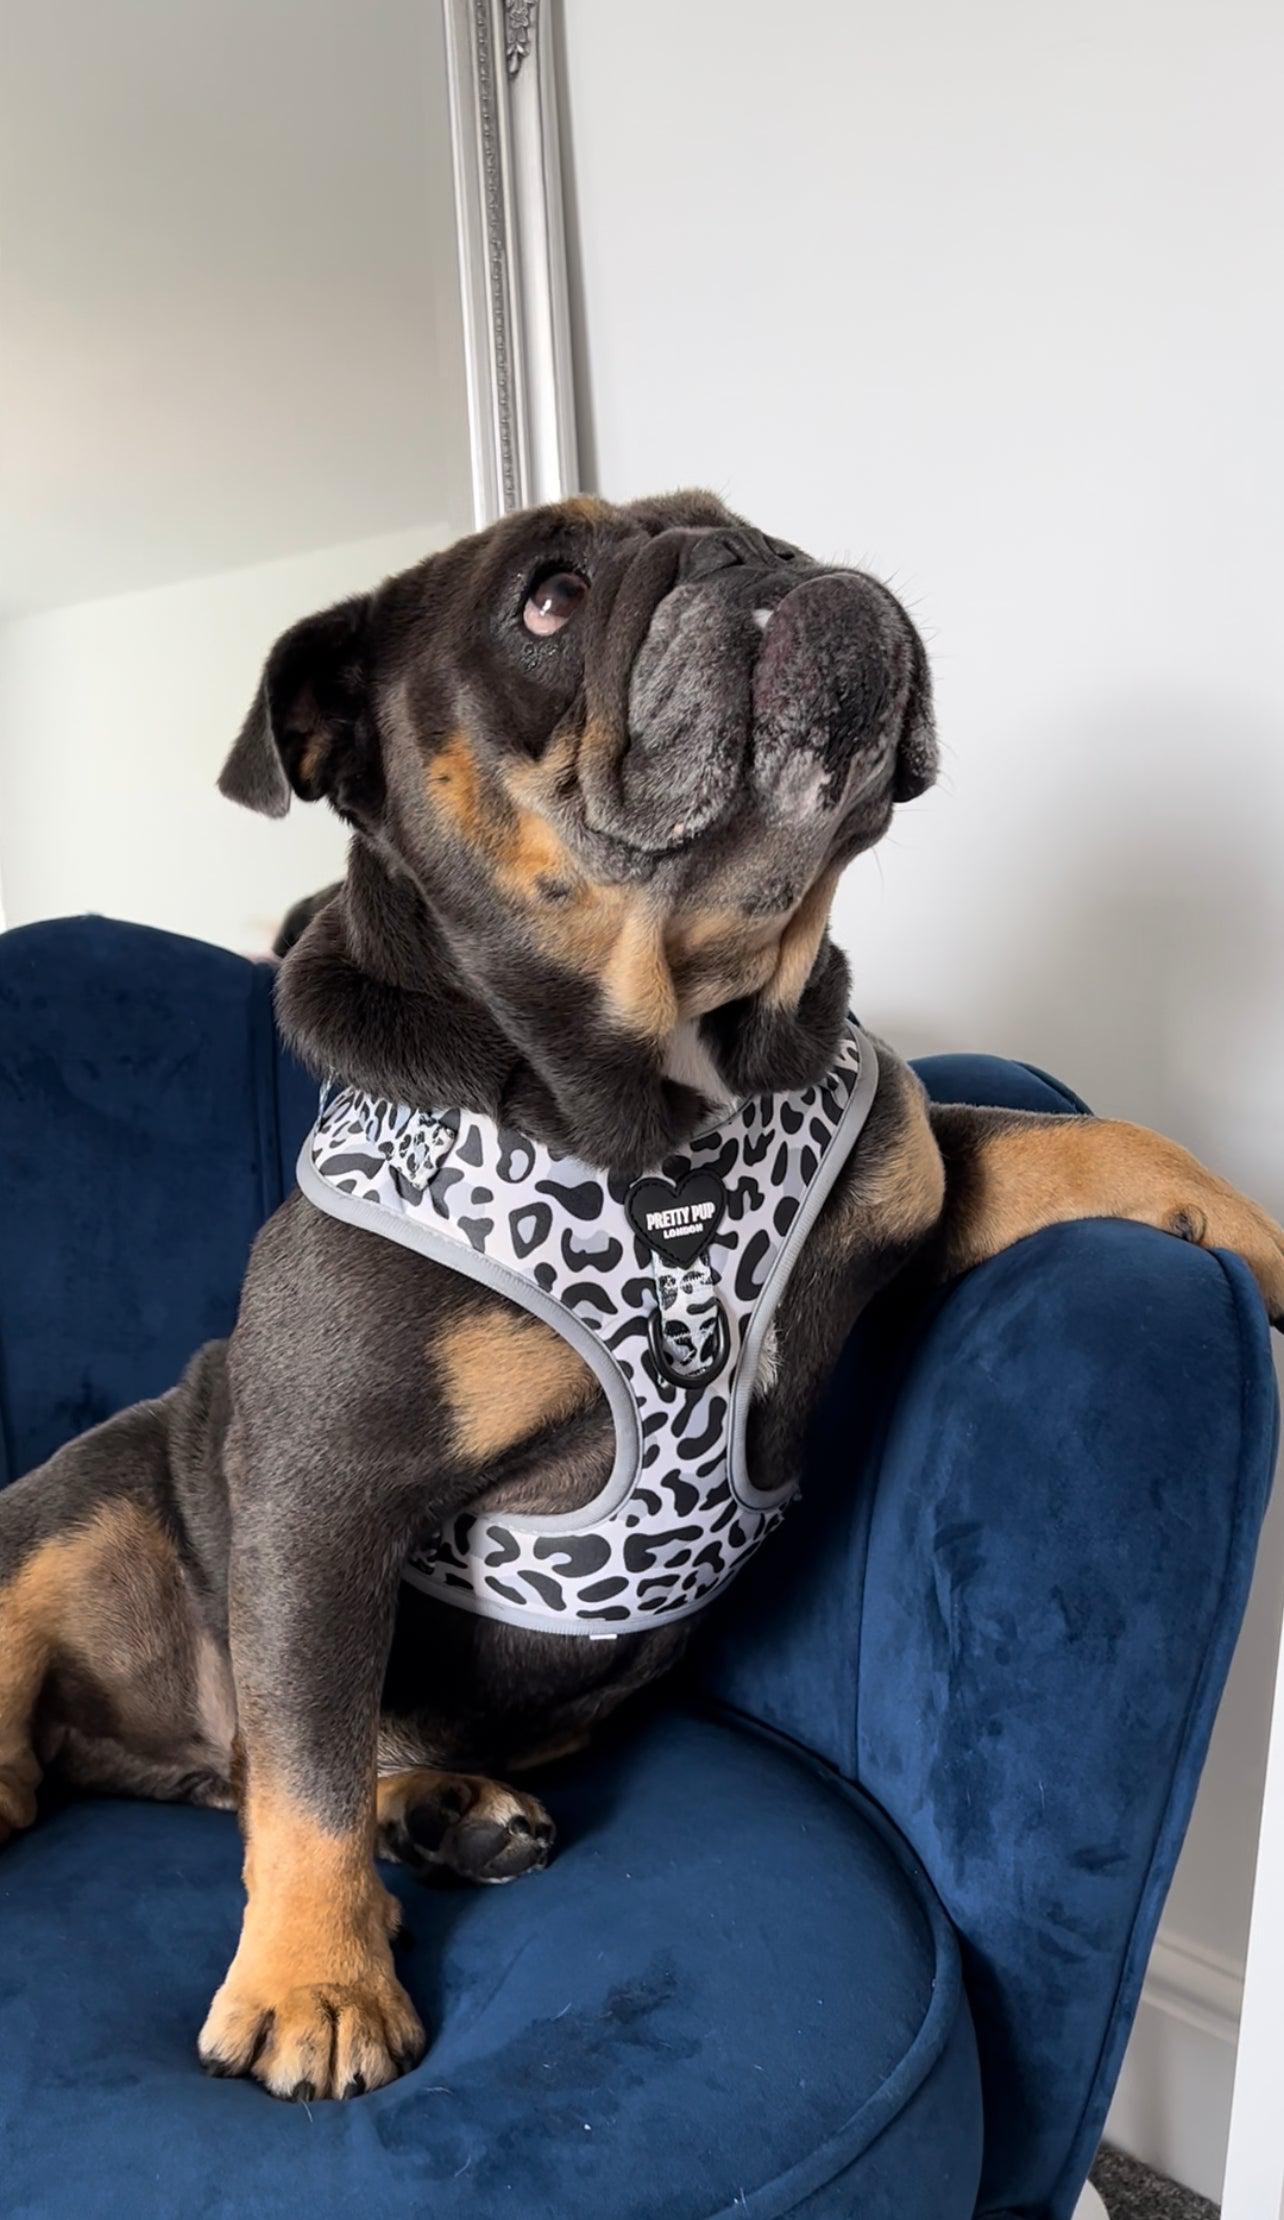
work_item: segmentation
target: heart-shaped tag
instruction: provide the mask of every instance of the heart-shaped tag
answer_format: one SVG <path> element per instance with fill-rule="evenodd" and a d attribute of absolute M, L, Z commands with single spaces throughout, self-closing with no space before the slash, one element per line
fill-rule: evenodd
<path fill-rule="evenodd" d="M 672 1264 L 685 1267 L 701 1256 L 718 1229 L 725 1206 L 725 1191 L 719 1178 L 711 1171 L 693 1171 L 675 1184 L 660 1177 L 643 1178 L 635 1183 L 628 1195 L 626 1208 L 631 1223 L 644 1244 Z"/>

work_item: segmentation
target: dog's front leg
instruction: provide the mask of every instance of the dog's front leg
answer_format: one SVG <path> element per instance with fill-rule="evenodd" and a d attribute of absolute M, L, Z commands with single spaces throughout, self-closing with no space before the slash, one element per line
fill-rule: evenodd
<path fill-rule="evenodd" d="M 1094 1216 L 1134 1220 L 1205 1247 L 1237 1251 L 1252 1270 L 1273 1323 L 1284 1325 L 1284 1231 L 1267 1213 L 1179 1145 L 1146 1128 L 1121 1121 L 954 1106 L 932 1106 L 931 1123 L 946 1169 L 946 1200 L 936 1243 L 936 1260 L 945 1274 L 965 1270 L 1045 1226 Z"/>
<path fill-rule="evenodd" d="M 230 1641 L 237 1700 L 246 1906 L 238 1949 L 200 2035 L 200 2059 L 211 2073 L 252 2074 L 275 2095 L 300 2099 L 350 2096 L 391 2081 L 423 2055 L 424 2030 L 393 1969 L 391 1942 L 398 1911 L 374 1867 L 377 1709 L 405 1540 L 346 1474 L 292 1467 L 287 1486 L 258 1464 L 254 1488 L 234 1484 L 246 1450 L 234 1438 L 228 1446 L 234 1505 L 230 1592 Z"/>

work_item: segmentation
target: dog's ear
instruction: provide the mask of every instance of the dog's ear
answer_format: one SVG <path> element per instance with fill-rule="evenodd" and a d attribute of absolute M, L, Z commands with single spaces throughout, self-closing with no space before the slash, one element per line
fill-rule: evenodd
<path fill-rule="evenodd" d="M 939 763 L 930 671 L 925 650 L 916 632 L 911 626 L 912 656 L 910 685 L 903 715 L 894 776 L 893 801 L 898 804 L 913 800 L 928 790 L 935 781 Z"/>
<path fill-rule="evenodd" d="M 382 766 L 368 698 L 367 653 L 371 597 L 362 595 L 293 625 L 271 649 L 256 698 L 217 782 L 224 796 L 271 817 L 285 816 L 292 792 L 309 801 L 327 798 L 343 818 L 366 823 L 380 808 L 384 792 Z"/>

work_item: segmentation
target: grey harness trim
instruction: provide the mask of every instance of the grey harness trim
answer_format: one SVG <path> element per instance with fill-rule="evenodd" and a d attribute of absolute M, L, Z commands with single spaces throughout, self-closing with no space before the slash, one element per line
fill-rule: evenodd
<path fill-rule="evenodd" d="M 368 1168 L 335 1183 L 355 1159 L 334 1152 L 359 1125 L 367 1099 L 350 1090 L 339 1099 L 338 1144 L 332 1112 L 324 1112 L 301 1150 L 297 1174 L 303 1195 L 328 1214 L 390 1239 L 478 1282 L 549 1324 L 590 1366 L 608 1399 L 615 1430 L 615 1458 L 607 1484 L 594 1500 L 571 1513 L 540 1515 L 469 1513 L 447 1524 L 452 1546 L 443 1565 L 430 1552 L 405 1568 L 410 1583 L 456 1606 L 544 1631 L 602 1638 L 653 1627 L 701 1608 L 773 1527 L 797 1484 L 793 1476 L 773 1492 L 755 1489 L 745 1472 L 745 1444 L 750 1408 L 763 1348 L 791 1270 L 869 1114 L 879 1077 L 874 1049 L 852 1020 L 838 1059 L 851 1089 L 799 1194 L 792 1221 L 774 1249 L 765 1281 L 739 1303 L 734 1378 L 721 1429 L 736 1543 L 707 1584 L 682 1598 L 670 1596 L 644 1610 L 617 1600 L 608 1611 L 576 1606 L 575 1584 L 565 1574 L 573 1556 L 570 1537 L 584 1538 L 617 1517 L 635 1529 L 645 1523 L 629 1506 L 666 1441 L 653 1433 L 644 1455 L 637 1391 L 600 1335 L 547 1287 L 481 1245 L 483 1235 L 433 1223 L 426 1208 L 463 1123 L 487 1136 L 491 1146 L 521 1147 L 535 1165 L 536 1145 L 519 1135 L 505 1136 L 474 1113 L 447 1113 L 431 1119 L 384 1104 L 376 1105 L 381 1146 L 375 1166 L 385 1185 L 395 1167 L 397 1207 L 355 1189 L 369 1178 Z M 759 1215 L 771 1208 L 777 1191 L 761 1195 L 787 1115 L 793 1132 L 820 1090 L 744 1103 L 690 1145 L 709 1152 L 725 1133 L 742 1149 L 747 1119 L 757 1118 L 756 1136 L 765 1138 L 748 1181 L 759 1197 Z M 566 1588 L 572 1607 L 545 1611 L 522 1590 L 506 1603 L 476 1566 L 469 1586 L 460 1567 L 496 1534 L 543 1557 L 550 1589 Z M 580 1175 L 604 1186 L 603 1175 L 541 1150 L 543 1163 L 568 1179 Z M 669 1420 L 682 1430 L 680 1382 Z M 520 1182 L 504 1193 L 505 1204 L 523 1199 Z M 735 1503 L 747 1514 L 737 1524 Z"/>

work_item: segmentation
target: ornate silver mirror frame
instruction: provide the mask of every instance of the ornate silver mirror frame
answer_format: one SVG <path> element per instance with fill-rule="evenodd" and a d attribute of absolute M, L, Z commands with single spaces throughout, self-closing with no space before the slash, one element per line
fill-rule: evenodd
<path fill-rule="evenodd" d="M 516 508 L 561 497 L 578 487 L 564 229 L 551 14 L 553 0 L 443 0 L 453 147 L 474 506 L 478 526 Z"/>

